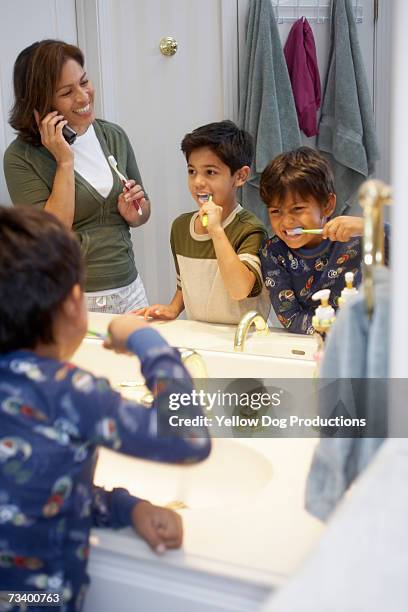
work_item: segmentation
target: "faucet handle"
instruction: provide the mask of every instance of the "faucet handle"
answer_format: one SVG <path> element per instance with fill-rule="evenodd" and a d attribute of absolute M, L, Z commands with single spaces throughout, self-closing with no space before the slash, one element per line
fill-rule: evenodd
<path fill-rule="evenodd" d="M 312 299 L 315 301 L 321 300 L 321 304 L 316 308 L 315 313 L 312 319 L 312 324 L 316 331 L 320 333 L 326 333 L 334 322 L 335 320 L 335 312 L 332 306 L 329 305 L 330 289 L 324 289 L 317 292 L 312 295 Z"/>

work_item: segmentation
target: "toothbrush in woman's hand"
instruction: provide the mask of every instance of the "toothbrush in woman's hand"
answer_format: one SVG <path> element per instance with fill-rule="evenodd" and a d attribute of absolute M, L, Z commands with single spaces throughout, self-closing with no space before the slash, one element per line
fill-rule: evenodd
<path fill-rule="evenodd" d="M 212 201 L 212 194 L 207 194 L 203 195 L 200 195 L 198 199 L 199 199 L 199 201 L 203 203 Z M 208 226 L 208 216 L 205 212 L 202 216 L 201 221 L 202 225 L 204 228 Z"/>
<path fill-rule="evenodd" d="M 108 157 L 108 161 L 111 167 L 116 173 L 127 191 L 130 189 L 127 186 L 127 182 L 128 182 L 127 178 L 118 170 L 117 166 L 117 162 L 113 155 L 109 155 Z M 132 202 L 136 209 L 139 215 L 143 215 L 143 212 L 140 204 L 138 200 L 133 200 Z"/>

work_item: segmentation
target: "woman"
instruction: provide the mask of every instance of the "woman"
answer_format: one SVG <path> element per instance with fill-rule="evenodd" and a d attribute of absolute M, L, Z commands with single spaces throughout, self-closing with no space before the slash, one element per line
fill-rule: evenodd
<path fill-rule="evenodd" d="M 143 285 L 135 266 L 129 227 L 141 226 L 150 217 L 150 203 L 143 189 L 140 175 L 131 145 L 124 131 L 116 125 L 94 117 L 94 88 L 84 69 L 84 55 L 78 47 L 56 40 L 42 40 L 24 49 L 17 58 L 14 68 L 14 84 L 15 102 L 10 115 L 10 124 L 19 134 L 6 151 L 4 161 L 5 176 L 12 202 L 19 205 L 31 205 L 51 212 L 76 233 L 80 241 L 87 265 L 86 294 L 89 311 L 125 313 L 148 304 Z M 106 159 L 111 155 L 116 159 L 118 168 L 128 179 L 125 187 Z M 68 124 L 78 135 L 71 146 L 64 137 L 63 128 Z"/>

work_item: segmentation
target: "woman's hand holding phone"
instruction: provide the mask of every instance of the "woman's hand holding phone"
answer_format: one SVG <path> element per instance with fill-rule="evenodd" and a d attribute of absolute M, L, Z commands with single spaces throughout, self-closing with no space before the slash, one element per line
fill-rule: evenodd
<path fill-rule="evenodd" d="M 73 163 L 74 156 L 71 148 L 64 136 L 62 132 L 63 129 L 68 123 L 58 111 L 53 111 L 49 113 L 41 120 L 38 111 L 34 110 L 35 119 L 37 123 L 43 146 L 53 155 L 59 165 L 66 163 Z"/>

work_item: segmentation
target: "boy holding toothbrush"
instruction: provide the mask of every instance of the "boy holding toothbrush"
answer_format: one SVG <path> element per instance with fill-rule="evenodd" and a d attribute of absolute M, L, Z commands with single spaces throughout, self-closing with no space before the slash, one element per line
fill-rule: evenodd
<path fill-rule="evenodd" d="M 185 308 L 188 319 L 217 323 L 235 324 L 251 309 L 258 310 L 266 318 L 270 308 L 269 299 L 263 285 L 258 251 L 267 234 L 263 224 L 250 212 L 242 208 L 237 202 L 237 189 L 243 185 L 248 178 L 253 155 L 253 144 L 251 135 L 240 129 L 232 121 L 221 121 L 200 127 L 184 137 L 181 147 L 186 158 L 188 169 L 188 183 L 191 194 L 199 208 L 198 212 L 191 212 L 180 216 L 173 223 L 170 240 L 177 274 L 177 290 L 170 304 L 158 304 L 136 311 L 140 315 L 157 319 L 175 319 Z"/>
<path fill-rule="evenodd" d="M 338 308 L 338 299 L 345 285 L 344 274 L 349 271 L 353 271 L 355 284 L 359 285 L 361 281 L 361 262 L 362 256 L 361 239 L 364 229 L 362 217 L 342 216 L 330 219 L 336 207 L 336 198 L 332 173 L 325 159 L 315 150 L 308 147 L 301 148 L 278 156 L 263 170 L 260 183 L 260 195 L 268 209 L 271 225 L 275 235 L 264 242 L 260 251 L 263 277 L 270 296 L 271 303 L 280 322 L 288 331 L 310 334 L 315 333 L 311 321 L 317 305 L 312 299 L 313 294 L 322 289 L 330 289 L 330 303 L 334 308 Z M 388 261 L 388 228 L 385 224 L 386 237 L 385 244 L 385 257 Z"/>
<path fill-rule="evenodd" d="M 92 485 L 99 445 L 125 454 L 163 462 L 189 463 L 205 459 L 211 447 L 206 428 L 196 428 L 172 438 L 160 438 L 157 432 L 157 418 L 168 410 L 170 393 L 191 393 L 192 382 L 175 349 L 170 348 L 157 332 L 132 315 L 117 317 L 111 322 L 105 348 L 121 353 L 131 352 L 139 357 L 143 374 L 155 399 L 151 410 L 125 399 L 111 388 L 107 380 L 98 378 L 69 362 L 87 331 L 87 314 L 83 291 L 84 269 L 79 242 L 53 214 L 23 207 L 6 208 L 0 206 L 0 590 L 48 593 L 56 592 L 55 607 L 63 612 L 80 611 L 89 581 L 86 570 L 91 527 L 131 527 L 159 554 L 182 545 L 182 522 L 176 513 L 135 497 L 122 487 L 108 491 Z M 191 407 L 191 416 L 201 415 L 201 410 Z M 44 606 L 36 605 L 29 610 L 42 610 Z"/>

